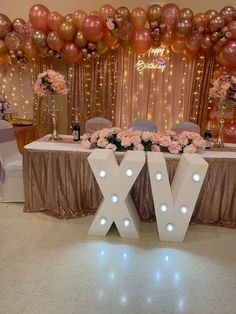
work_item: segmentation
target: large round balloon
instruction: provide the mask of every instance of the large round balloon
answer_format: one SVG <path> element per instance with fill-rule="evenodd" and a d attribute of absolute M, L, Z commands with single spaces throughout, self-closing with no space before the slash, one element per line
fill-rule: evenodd
<path fill-rule="evenodd" d="M 195 15 L 193 19 L 193 23 L 198 29 L 202 29 L 203 32 L 204 30 L 207 26 L 208 20 L 208 16 L 206 14 L 202 13 L 199 13 Z"/>
<path fill-rule="evenodd" d="M 40 30 L 44 32 L 47 32 L 49 29 L 47 21 L 48 16 L 50 12 L 47 7 L 41 4 L 36 4 L 31 7 L 29 13 L 29 18 L 30 22 L 32 25 L 36 30 Z"/>
<path fill-rule="evenodd" d="M 228 23 L 236 18 L 236 9 L 235 11 L 234 7 L 230 6 L 227 6 L 223 8 L 220 12 L 220 16 L 222 16 L 226 23 Z"/>
<path fill-rule="evenodd" d="M 73 62 L 78 62 L 81 57 L 79 52 L 80 52 L 78 47 L 73 43 L 72 42 L 68 42 L 62 47 L 62 51 L 65 58 L 67 60 L 70 62 L 75 63 Z"/>
<path fill-rule="evenodd" d="M 224 19 L 220 16 L 216 16 L 214 17 L 209 21 L 208 26 L 211 32 L 214 32 L 220 30 L 224 27 L 225 23 Z"/>
<path fill-rule="evenodd" d="M 103 22 L 101 18 L 95 15 L 90 15 L 86 17 L 85 18 L 83 22 L 81 28 L 84 33 L 85 38 L 90 41 L 96 42 L 100 41 L 103 36 L 104 32 L 104 26 Z"/>
<path fill-rule="evenodd" d="M 9 33 L 11 30 L 11 20 L 5 15 L 1 13 L 0 14 L 0 38 L 4 38 L 8 32 Z"/>
<path fill-rule="evenodd" d="M 54 32 L 50 32 L 47 36 L 47 43 L 50 48 L 59 52 L 60 52 L 61 49 L 64 43 L 63 39 L 61 38 L 57 32 L 53 31 Z"/>
<path fill-rule="evenodd" d="M 223 134 L 223 139 L 225 143 L 235 143 L 236 145 L 236 124 L 228 124 L 223 127 L 222 136 Z"/>
<path fill-rule="evenodd" d="M 218 12 L 216 10 L 212 9 L 208 10 L 205 14 L 207 15 L 208 21 L 212 19 L 214 17 L 218 16 Z"/>
<path fill-rule="evenodd" d="M 187 8 L 183 8 L 180 12 L 180 19 L 185 19 L 183 20 L 187 19 L 191 21 L 193 17 L 193 13 L 191 9 Z"/>
<path fill-rule="evenodd" d="M 161 23 L 165 23 L 167 25 L 174 25 L 179 18 L 180 14 L 180 10 L 178 6 L 177 5 L 173 3 L 169 3 L 169 4 L 164 5 L 162 9 L 161 18 Z"/>
<path fill-rule="evenodd" d="M 148 51 L 151 48 L 153 40 L 151 35 L 149 29 L 142 27 L 141 27 L 133 30 L 130 35 L 129 41 L 130 45 L 134 52 L 139 53 L 144 53 Z"/>
<path fill-rule="evenodd" d="M 131 13 L 131 15 L 130 19 L 132 23 L 135 27 L 143 27 L 145 24 L 147 20 L 147 15 L 145 10 L 139 7 L 135 8 Z"/>
<path fill-rule="evenodd" d="M 56 12 L 53 12 L 49 13 L 49 14 L 47 18 L 47 22 L 50 29 L 54 31 L 58 31 L 61 24 L 64 20 L 64 18 L 60 13 Z"/>
<path fill-rule="evenodd" d="M 171 46 L 172 51 L 176 53 L 182 53 L 186 48 L 185 42 L 184 38 L 176 38 L 176 39 L 172 45 Z"/>
<path fill-rule="evenodd" d="M 75 27 L 80 30 L 82 26 L 82 24 L 84 20 L 87 15 L 84 11 L 80 10 L 78 10 L 74 12 L 72 18 L 72 22 Z"/>
<path fill-rule="evenodd" d="M 156 4 L 151 5 L 148 9 L 147 14 L 147 18 L 149 22 L 149 23 L 153 21 L 157 21 L 159 22 L 161 17 L 161 13 L 162 9 L 160 5 Z"/>
<path fill-rule="evenodd" d="M 199 32 L 194 32 L 193 34 L 189 35 L 186 39 L 186 44 L 187 48 L 191 51 L 197 51 L 201 46 L 203 38 L 203 35 Z"/>
<path fill-rule="evenodd" d="M 236 40 L 231 40 L 233 41 L 228 42 L 222 49 L 219 56 L 221 64 L 227 67 L 236 67 Z"/>
<path fill-rule="evenodd" d="M 106 4 L 102 6 L 99 11 L 100 15 L 100 16 L 104 22 L 106 21 L 107 17 L 114 17 L 116 13 L 116 10 L 113 8 L 114 7 L 108 4 Z"/>

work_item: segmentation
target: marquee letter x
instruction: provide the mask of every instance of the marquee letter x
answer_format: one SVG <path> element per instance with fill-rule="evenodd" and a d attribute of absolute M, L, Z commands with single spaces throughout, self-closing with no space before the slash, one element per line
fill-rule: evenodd
<path fill-rule="evenodd" d="M 102 149 L 95 149 L 88 158 L 88 160 L 104 198 L 99 207 L 89 230 L 88 234 L 91 235 L 105 236 L 109 230 L 113 221 L 115 224 L 122 238 L 139 238 L 140 220 L 129 192 L 145 162 L 145 153 L 136 151 L 127 151 L 122 161 L 120 167 L 117 162 L 114 153 L 108 150 Z"/>

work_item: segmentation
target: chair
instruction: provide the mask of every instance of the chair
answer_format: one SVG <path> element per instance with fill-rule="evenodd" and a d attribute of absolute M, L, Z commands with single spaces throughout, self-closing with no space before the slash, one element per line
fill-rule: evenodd
<path fill-rule="evenodd" d="M 178 134 L 179 134 L 184 131 L 194 132 L 200 134 L 200 127 L 196 124 L 192 122 L 188 121 L 183 121 L 179 123 L 178 123 L 173 126 L 171 130 L 177 133 Z"/>
<path fill-rule="evenodd" d="M 22 155 L 19 153 L 15 137 L 13 126 L 8 122 L 0 119 L 0 202 L 24 202 L 23 174 L 22 165 Z"/>
<path fill-rule="evenodd" d="M 129 123 L 128 127 L 129 129 L 133 129 L 135 131 L 145 132 L 143 131 L 155 132 L 153 133 L 157 132 L 157 128 L 155 124 L 153 122 L 143 119 L 141 120 L 136 120 Z"/>
<path fill-rule="evenodd" d="M 86 133 L 92 134 L 93 133 L 96 131 L 100 130 L 104 128 L 112 128 L 112 122 L 110 120 L 100 117 L 95 117 L 90 119 L 85 122 L 85 127 Z"/>

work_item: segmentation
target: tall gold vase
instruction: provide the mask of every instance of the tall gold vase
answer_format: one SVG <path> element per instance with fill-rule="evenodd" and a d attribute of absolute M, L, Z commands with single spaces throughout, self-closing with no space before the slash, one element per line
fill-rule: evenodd
<path fill-rule="evenodd" d="M 52 117 L 52 126 L 53 130 L 51 135 L 49 139 L 49 140 L 56 141 L 60 140 L 62 139 L 59 134 L 57 130 L 58 116 L 58 111 L 56 107 L 55 100 L 55 94 L 53 93 L 51 93 L 48 98 L 48 111 L 49 113 Z"/>

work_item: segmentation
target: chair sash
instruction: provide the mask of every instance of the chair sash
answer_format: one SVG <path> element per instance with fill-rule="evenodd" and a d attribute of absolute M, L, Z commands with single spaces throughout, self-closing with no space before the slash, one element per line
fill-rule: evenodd
<path fill-rule="evenodd" d="M 0 129 L 0 144 L 15 140 L 15 136 L 14 129 L 12 128 L 7 128 L 5 129 Z"/>

